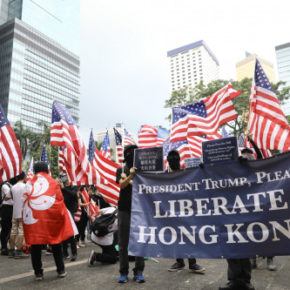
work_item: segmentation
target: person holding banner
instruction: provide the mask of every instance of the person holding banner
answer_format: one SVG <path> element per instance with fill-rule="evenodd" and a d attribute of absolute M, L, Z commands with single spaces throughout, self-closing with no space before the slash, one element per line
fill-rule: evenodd
<path fill-rule="evenodd" d="M 175 171 L 180 170 L 180 156 L 177 150 L 172 150 L 168 152 L 168 154 L 167 159 L 169 167 L 168 171 L 170 172 L 174 172 Z M 194 258 L 189 258 L 188 261 L 189 265 L 189 269 L 191 272 L 198 273 L 203 273 L 206 269 L 196 263 L 196 259 Z M 185 266 L 184 260 L 182 259 L 177 258 L 175 263 L 167 270 L 170 272 L 174 272 L 180 270 L 182 270 Z"/>
<path fill-rule="evenodd" d="M 252 266 L 249 258 L 245 258 L 243 259 L 227 259 L 228 267 L 228 283 L 224 286 L 219 288 L 219 290 L 231 290 L 238 289 L 255 290 L 251 282 L 251 272 Z M 241 152 L 241 156 L 240 161 L 242 162 L 245 160 L 253 160 L 255 159 L 253 150 L 246 147 Z M 260 152 L 256 152 L 259 160 L 260 159 L 261 153 L 256 146 L 252 146 Z"/>
<path fill-rule="evenodd" d="M 116 183 L 120 184 L 120 194 L 118 204 L 118 242 L 119 244 L 120 276 L 118 280 L 119 283 L 124 283 L 128 282 L 129 261 L 128 254 L 129 237 L 130 229 L 131 204 L 132 196 L 132 186 L 136 168 L 133 167 L 134 150 L 138 148 L 136 145 L 127 145 L 124 149 L 124 156 L 125 166 L 117 169 L 116 176 Z M 134 280 L 138 283 L 144 283 L 145 279 L 143 275 L 143 271 L 145 266 L 144 257 L 135 257 L 135 268 L 133 269 L 134 275 Z"/>

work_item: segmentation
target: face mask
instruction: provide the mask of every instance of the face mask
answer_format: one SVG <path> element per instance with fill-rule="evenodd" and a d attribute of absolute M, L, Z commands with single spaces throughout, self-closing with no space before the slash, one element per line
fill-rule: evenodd
<path fill-rule="evenodd" d="M 126 155 L 125 161 L 127 165 L 127 166 L 132 167 L 133 165 L 134 154 L 130 154 Z"/>
<path fill-rule="evenodd" d="M 179 170 L 180 168 L 180 163 L 179 159 L 175 158 L 169 158 L 168 161 L 170 168 L 174 171 Z"/>

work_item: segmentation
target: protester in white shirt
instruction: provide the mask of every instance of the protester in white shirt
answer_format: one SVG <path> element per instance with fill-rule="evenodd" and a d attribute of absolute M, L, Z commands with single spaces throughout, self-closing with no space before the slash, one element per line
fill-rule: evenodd
<path fill-rule="evenodd" d="M 103 236 L 97 236 L 98 232 L 99 231 L 92 231 L 91 236 L 91 241 L 100 246 L 102 250 L 102 253 L 98 253 L 93 250 L 91 252 L 89 259 L 89 266 L 92 266 L 96 260 L 97 261 L 103 263 L 108 263 L 113 264 L 117 262 L 117 252 L 115 248 L 116 243 L 114 239 L 114 232 L 116 232 L 118 227 L 118 222 L 116 217 L 114 222 L 108 226 L 107 231 L 109 232 Z M 116 211 L 116 208 L 112 207 L 108 207 L 100 210 L 99 211 L 99 215 L 112 214 Z"/>
<path fill-rule="evenodd" d="M 16 182 L 16 180 L 17 179 L 13 178 L 3 183 L 1 189 L 2 206 L 1 209 L 1 236 L 0 234 L 1 240 L 1 255 L 8 255 L 8 251 L 7 244 L 9 240 L 10 233 L 12 225 L 13 200 L 11 197 L 11 188 Z"/>
<path fill-rule="evenodd" d="M 12 187 L 11 192 L 13 203 L 12 228 L 10 238 L 10 247 L 9 254 L 7 254 L 11 257 L 20 258 L 27 256 L 24 254 L 22 249 L 24 236 L 23 230 L 22 219 L 22 212 L 24 200 L 24 195 L 26 191 L 25 181 L 26 177 L 25 173 L 23 172 L 17 177 L 18 181 L 18 182 Z M 17 243 L 17 249 L 15 252 L 15 244 L 16 236 L 18 236 Z"/>

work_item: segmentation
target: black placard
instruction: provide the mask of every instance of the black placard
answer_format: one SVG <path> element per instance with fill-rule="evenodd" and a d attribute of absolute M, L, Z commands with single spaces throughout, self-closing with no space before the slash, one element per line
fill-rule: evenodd
<path fill-rule="evenodd" d="M 155 147 L 153 148 L 134 149 L 134 166 L 135 167 L 139 170 L 144 171 L 163 171 L 163 147 Z"/>
<path fill-rule="evenodd" d="M 225 138 L 214 140 L 206 141 L 202 143 L 203 163 L 205 164 L 212 163 L 216 163 L 230 161 L 239 159 L 238 158 L 238 153 L 237 138 L 235 137 L 227 137 L 229 138 Z"/>

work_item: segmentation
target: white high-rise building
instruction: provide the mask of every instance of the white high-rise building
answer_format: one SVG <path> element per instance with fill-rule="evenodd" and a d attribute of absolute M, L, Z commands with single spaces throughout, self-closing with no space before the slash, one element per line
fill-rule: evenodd
<path fill-rule="evenodd" d="M 279 77 L 279 81 L 283 81 L 286 83 L 285 86 L 290 86 L 290 43 L 284 43 L 286 44 L 279 45 L 275 47 L 277 64 L 278 75 Z M 286 116 L 290 115 L 290 101 L 288 98 L 283 106 L 283 110 Z"/>
<path fill-rule="evenodd" d="M 167 56 L 169 60 L 170 72 L 170 85 L 171 91 L 178 90 L 185 87 L 191 88 L 198 84 L 202 80 L 206 85 L 210 82 L 219 78 L 219 63 L 216 57 L 211 51 L 203 40 L 193 43 L 171 50 L 167 52 Z"/>

